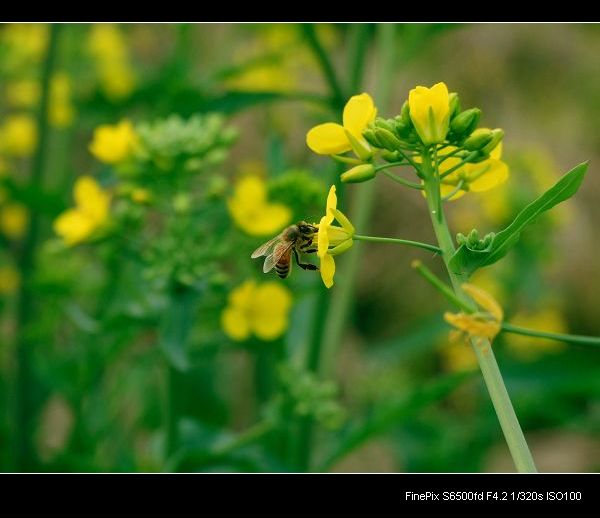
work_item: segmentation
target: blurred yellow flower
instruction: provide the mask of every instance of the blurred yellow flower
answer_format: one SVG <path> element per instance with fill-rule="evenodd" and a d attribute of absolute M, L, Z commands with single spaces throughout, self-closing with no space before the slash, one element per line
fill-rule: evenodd
<path fill-rule="evenodd" d="M 128 96 L 133 90 L 135 86 L 135 76 L 130 61 L 129 53 L 123 33 L 117 26 L 110 24 L 96 24 L 91 27 L 87 43 L 88 50 L 94 59 L 101 88 L 108 97 L 117 100 Z"/>
<path fill-rule="evenodd" d="M 245 67 L 243 70 L 225 81 L 227 87 L 234 90 L 253 92 L 284 92 L 291 91 L 295 84 L 293 77 L 280 62 L 267 62 Z"/>
<path fill-rule="evenodd" d="M 306 140 L 308 147 L 317 154 L 330 155 L 338 154 L 353 150 L 361 158 L 366 158 L 370 152 L 370 146 L 361 134 L 369 123 L 375 119 L 377 110 L 370 95 L 365 93 L 351 97 L 345 106 L 343 113 L 343 125 L 331 122 L 325 123 L 314 127 L 307 133 Z"/>
<path fill-rule="evenodd" d="M 55 231 L 69 247 L 85 240 L 108 221 L 110 204 L 110 195 L 102 189 L 95 179 L 90 176 L 83 176 L 77 179 L 74 188 L 74 196 L 76 207 L 66 210 L 55 219 L 53 227 Z"/>
<path fill-rule="evenodd" d="M 50 87 L 49 112 L 48 110 L 49 122 L 56 127 L 67 127 L 73 122 L 75 115 L 75 111 L 71 100 L 72 94 L 72 88 L 71 81 L 68 75 L 64 73 L 58 73 L 53 76 Z"/>
<path fill-rule="evenodd" d="M 445 344 L 440 350 L 442 364 L 445 370 L 451 372 L 471 371 L 477 368 L 478 362 L 473 349 L 462 342 L 452 341 Z"/>
<path fill-rule="evenodd" d="M 422 142 L 427 145 L 443 142 L 448 132 L 450 111 L 449 94 L 446 84 L 441 81 L 430 88 L 418 86 L 410 91 L 408 100 L 410 113 L 410 117 Z"/>
<path fill-rule="evenodd" d="M 19 23 L 8 24 L 3 27 L 2 36 L 3 41 L 10 47 L 10 54 L 15 53 L 19 56 L 28 59 L 37 59 L 42 57 L 47 47 L 49 37 L 48 24 Z"/>
<path fill-rule="evenodd" d="M 292 297 L 288 289 L 276 282 L 269 282 L 258 284 L 250 279 L 236 288 L 229 294 L 228 303 L 221 316 L 222 327 L 227 336 L 236 341 L 242 341 L 248 339 L 252 333 L 260 339 L 267 341 L 276 339 L 284 333 L 288 326 L 288 318 L 292 303 Z"/>
<path fill-rule="evenodd" d="M 518 358 L 525 361 L 532 361 L 546 354 L 551 353 L 558 352 L 566 348 L 565 343 L 552 340 L 542 339 L 510 333 L 504 334 L 504 341 L 508 349 Z M 559 310 L 549 308 L 535 311 L 518 313 L 510 320 L 511 324 L 532 329 L 558 333 L 568 333 L 568 328 L 566 320 L 563 314 Z"/>
<path fill-rule="evenodd" d="M 487 338 L 492 341 L 500 330 L 503 318 L 503 310 L 491 295 L 480 288 L 472 284 L 464 283 L 462 288 L 466 294 L 470 296 L 483 311 L 477 311 L 470 314 L 462 312 L 456 314 L 448 312 L 444 313 L 444 319 L 458 330 L 458 334 L 452 336 L 456 338 L 461 337 L 465 339 L 470 338 Z"/>
<path fill-rule="evenodd" d="M 0 268 L 0 295 L 10 295 L 14 293 L 18 288 L 20 284 L 21 279 L 19 271 L 11 265 L 2 265 Z"/>
<path fill-rule="evenodd" d="M 318 249 L 317 253 L 320 260 L 320 271 L 323 282 L 327 288 L 331 288 L 334 284 L 335 264 L 334 256 L 347 251 L 353 244 L 354 227 L 345 215 L 337 209 L 337 199 L 335 186 L 331 186 L 328 196 L 326 206 L 326 214 L 322 217 L 318 226 Z M 338 220 L 342 226 L 341 227 L 332 225 L 334 219 Z"/>
<path fill-rule="evenodd" d="M 233 196 L 227 200 L 227 206 L 230 214 L 236 225 L 249 235 L 262 236 L 275 234 L 291 221 L 292 213 L 288 207 L 279 203 L 270 203 L 267 199 L 267 190 L 264 180 L 258 176 L 251 175 L 242 177 L 235 186 Z"/>
<path fill-rule="evenodd" d="M 116 164 L 125 160 L 133 153 L 137 144 L 137 136 L 133 127 L 130 121 L 125 119 L 114 125 L 101 125 L 95 129 L 92 141 L 89 147 L 90 152 L 100 161 L 110 164 Z"/>
<path fill-rule="evenodd" d="M 502 152 L 502 143 L 499 143 L 491 152 L 489 158 L 479 163 L 469 163 L 460 167 L 441 180 L 440 189 L 442 197 L 450 196 L 449 200 L 455 200 L 463 196 L 467 191 L 478 192 L 482 192 L 490 190 L 506 181 L 509 175 L 508 166 L 501 160 Z M 449 157 L 440 164 L 439 169 L 441 175 L 460 164 L 461 159 L 456 157 Z M 455 146 L 447 146 L 442 150 L 442 154 L 447 154 L 456 150 Z"/>
<path fill-rule="evenodd" d="M 29 219 L 29 213 L 26 207 L 20 203 L 12 202 L 0 208 L 0 231 L 6 236 L 11 239 L 18 239 L 22 237 L 26 230 Z"/>
<path fill-rule="evenodd" d="M 37 127 L 35 119 L 31 115 L 25 114 L 14 114 L 6 117 L 4 123 L 0 128 L 0 148 L 5 154 L 17 157 L 23 157 L 31 155 L 36 148 L 38 135 Z"/>
<path fill-rule="evenodd" d="M 7 83 L 5 93 L 7 104 L 15 108 L 32 108 L 36 106 L 40 98 L 40 85 L 38 81 L 29 79 L 22 79 Z"/>

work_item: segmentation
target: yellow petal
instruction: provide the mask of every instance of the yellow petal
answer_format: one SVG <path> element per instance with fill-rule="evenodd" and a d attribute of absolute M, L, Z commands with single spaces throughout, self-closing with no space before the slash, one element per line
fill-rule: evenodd
<path fill-rule="evenodd" d="M 327 251 L 329 247 L 329 225 L 327 221 L 327 216 L 323 216 L 320 221 L 319 226 L 319 230 L 317 236 L 317 241 L 318 249 L 317 253 L 320 258 L 327 256 Z"/>
<path fill-rule="evenodd" d="M 345 106 L 343 114 L 343 127 L 347 130 L 357 139 L 362 139 L 362 133 L 369 122 L 373 121 L 377 114 L 377 110 L 370 95 L 366 93 L 351 97 Z"/>
<path fill-rule="evenodd" d="M 94 220 L 78 209 L 69 209 L 57 217 L 54 222 L 53 226 L 55 233 L 62 237 L 66 244 L 70 246 L 77 244 L 83 241 L 93 233 L 97 226 Z"/>
<path fill-rule="evenodd" d="M 267 195 L 265 182 L 259 175 L 248 175 L 238 180 L 235 186 L 233 198 L 238 202 L 254 206 L 262 204 L 266 199 Z"/>
<path fill-rule="evenodd" d="M 500 324 L 495 321 L 478 319 L 475 315 L 461 313 L 455 314 L 446 312 L 444 315 L 444 319 L 449 323 L 458 329 L 467 333 L 472 337 L 477 337 L 488 338 L 491 340 L 496 336 L 500 329 Z"/>
<path fill-rule="evenodd" d="M 275 234 L 288 224 L 291 219 L 292 214 L 290 209 L 286 206 L 281 204 L 265 204 L 262 206 L 253 208 L 248 211 L 234 212 L 235 216 L 234 219 L 240 228 L 250 235 L 257 236 L 266 236 Z"/>
<path fill-rule="evenodd" d="M 345 133 L 344 129 L 341 125 L 334 123 L 326 123 L 314 127 L 307 133 L 306 142 L 309 148 L 317 154 L 328 155 L 343 153 L 350 150 L 351 146 Z"/>
<path fill-rule="evenodd" d="M 327 223 L 331 223 L 334 219 L 334 215 L 332 211 L 337 208 L 337 200 L 336 189 L 335 185 L 332 185 L 329 191 L 326 204 L 326 212 L 325 216 L 327 219 Z"/>
<path fill-rule="evenodd" d="M 456 185 L 441 183 L 440 186 L 440 192 L 442 197 L 448 196 L 456 189 Z M 462 197 L 465 193 L 467 192 L 461 189 L 454 194 L 449 200 L 452 201 L 456 200 Z"/>
<path fill-rule="evenodd" d="M 255 292 L 256 284 L 254 280 L 248 280 L 243 283 L 231 291 L 229 295 L 229 305 L 241 310 L 245 310 L 251 307 Z"/>
<path fill-rule="evenodd" d="M 464 283 L 461 288 L 482 308 L 487 311 L 497 320 L 502 322 L 503 316 L 503 311 L 501 307 L 492 296 L 482 289 L 472 284 Z"/>
<path fill-rule="evenodd" d="M 502 153 L 503 148 L 502 141 L 500 141 L 496 147 L 490 152 L 490 158 L 498 160 L 500 160 Z"/>
<path fill-rule="evenodd" d="M 104 191 L 93 177 L 86 175 L 77 179 L 74 188 L 74 198 L 79 210 L 83 211 L 91 219 L 99 224 L 105 221 L 108 216 L 110 201 L 109 195 Z"/>
<path fill-rule="evenodd" d="M 23 236 L 27 228 L 29 220 L 29 212 L 25 205 L 13 202 L 5 205 L 0 209 L 0 231 L 6 236 L 11 239 L 18 239 Z"/>
<path fill-rule="evenodd" d="M 340 244 L 345 241 L 350 240 L 352 236 L 343 228 L 337 226 L 329 225 L 326 228 L 328 242 L 328 246 L 336 246 Z"/>
<path fill-rule="evenodd" d="M 488 168 L 486 172 L 482 174 L 473 181 L 469 183 L 470 190 L 474 192 L 481 192 L 489 190 L 499 185 L 508 179 L 509 174 L 508 167 L 505 163 L 500 160 L 489 159 L 480 164 L 473 164 L 473 166 L 483 166 L 483 163 Z"/>
<path fill-rule="evenodd" d="M 250 334 L 250 328 L 245 313 L 233 307 L 226 307 L 221 314 L 221 325 L 223 330 L 227 336 L 236 341 L 242 341 L 248 338 Z"/>
<path fill-rule="evenodd" d="M 328 254 L 326 254 L 320 258 L 320 269 L 321 277 L 324 283 L 327 288 L 331 288 L 334 284 L 335 264 L 334 258 Z"/>
<path fill-rule="evenodd" d="M 447 87 L 444 83 L 438 83 L 430 88 L 418 86 L 410 91 L 408 100 L 411 119 L 419 136 L 424 144 L 428 145 L 434 143 L 442 142 L 445 138 L 448 131 L 449 113 L 449 95 Z"/>

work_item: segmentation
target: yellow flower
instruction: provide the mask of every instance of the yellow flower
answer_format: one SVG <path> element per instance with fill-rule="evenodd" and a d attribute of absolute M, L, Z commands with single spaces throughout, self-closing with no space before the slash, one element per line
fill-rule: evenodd
<path fill-rule="evenodd" d="M 40 86 L 38 81 L 27 79 L 22 79 L 24 80 L 13 81 L 7 84 L 5 93 L 7 102 L 11 106 L 15 108 L 31 108 L 36 106 L 39 101 L 40 95 Z"/>
<path fill-rule="evenodd" d="M 8 295 L 12 294 L 16 291 L 20 284 L 21 279 L 19 271 L 12 266 L 8 265 L 0 266 L 0 295 Z"/>
<path fill-rule="evenodd" d="M 15 114 L 7 117 L 4 123 L 0 129 L 0 148 L 8 155 L 19 157 L 23 157 L 31 155 L 35 149 L 37 144 L 37 126 L 33 117 L 27 114 Z"/>
<path fill-rule="evenodd" d="M 249 279 L 230 293 L 227 307 L 222 311 L 221 322 L 224 331 L 232 340 L 241 341 L 248 339 L 252 333 L 262 340 L 268 341 L 276 339 L 284 333 L 288 326 L 288 318 L 292 303 L 292 298 L 288 289 L 276 282 L 267 282 L 259 285 Z"/>
<path fill-rule="evenodd" d="M 362 133 L 369 123 L 375 119 L 377 110 L 370 95 L 366 93 L 351 97 L 345 106 L 343 113 L 343 125 L 331 122 L 321 124 L 312 128 L 307 134 L 306 141 L 309 148 L 317 154 L 330 155 L 339 154 L 352 150 L 361 158 L 366 158 L 371 154 L 370 146 L 363 137 Z"/>
<path fill-rule="evenodd" d="M 465 283 L 462 288 L 477 304 L 484 311 L 478 311 L 469 314 L 462 312 L 454 314 L 449 312 L 444 313 L 444 319 L 453 326 L 459 330 L 458 336 L 465 338 L 487 338 L 492 341 L 500 330 L 503 318 L 503 310 L 493 297 L 483 290 L 474 285 Z"/>
<path fill-rule="evenodd" d="M 408 100 L 410 117 L 423 144 L 428 145 L 443 142 L 448 132 L 450 111 L 449 100 L 449 93 L 446 84 L 441 81 L 430 88 L 418 86 L 410 91 Z"/>
<path fill-rule="evenodd" d="M 542 340 L 531 337 L 510 333 L 506 333 L 504 340 L 509 350 L 518 358 L 525 361 L 532 361 L 548 353 L 559 352 L 567 346 L 562 342 L 544 339 Z M 558 333 L 568 333 L 567 323 L 563 315 L 558 311 L 554 309 L 543 309 L 538 311 L 517 313 L 511 320 L 511 323 L 523 327 Z"/>
<path fill-rule="evenodd" d="M 322 217 L 318 226 L 318 249 L 317 253 L 320 260 L 320 271 L 323 282 L 327 288 L 331 288 L 334 284 L 335 264 L 334 256 L 346 251 L 354 244 L 352 239 L 355 233 L 354 227 L 345 215 L 337 209 L 337 199 L 335 186 L 331 186 L 327 199 L 326 210 L 326 214 Z M 338 220 L 342 226 L 341 227 L 332 225 L 334 219 Z"/>
<path fill-rule="evenodd" d="M 124 98 L 132 92 L 135 85 L 135 77 L 129 59 L 129 54 L 123 33 L 118 27 L 110 24 L 98 24 L 93 26 L 90 31 L 87 44 L 88 50 L 95 60 L 101 87 L 109 98 L 118 99 Z"/>
<path fill-rule="evenodd" d="M 5 236 L 12 239 L 18 239 L 24 235 L 29 219 L 29 214 L 27 208 L 23 205 L 19 203 L 10 203 L 0 209 L 0 229 Z"/>
<path fill-rule="evenodd" d="M 89 147 L 90 152 L 100 161 L 110 164 L 116 164 L 125 160 L 132 154 L 135 149 L 137 142 L 137 136 L 131 122 L 127 120 L 123 120 L 115 125 L 102 125 L 96 128 L 94 132 L 93 139 Z"/>
<path fill-rule="evenodd" d="M 72 91 L 71 82 L 69 76 L 64 73 L 58 73 L 53 76 L 51 83 L 49 105 L 49 122 L 53 125 L 59 127 L 65 127 L 70 125 L 73 121 L 75 114 L 74 108 L 71 101 Z"/>
<path fill-rule="evenodd" d="M 290 222 L 292 215 L 291 210 L 283 204 L 268 202 L 266 185 L 263 179 L 258 176 L 252 175 L 241 178 L 236 184 L 233 196 L 227 200 L 228 211 L 236 225 L 249 235 L 258 236 L 272 235 L 281 229 Z"/>
<path fill-rule="evenodd" d="M 490 190 L 506 181 L 509 175 L 508 165 L 501 160 L 502 152 L 502 143 L 499 143 L 491 152 L 489 158 L 479 163 L 468 163 L 460 167 L 441 180 L 440 189 L 442 197 L 451 196 L 449 200 L 455 200 L 463 196 L 467 191 L 478 192 L 482 192 Z M 439 170 L 441 175 L 458 165 L 462 160 L 457 157 L 449 157 L 440 164 Z M 453 146 L 447 146 L 440 152 L 444 154 L 450 153 L 458 149 Z M 463 188 L 458 188 L 460 184 Z"/>
<path fill-rule="evenodd" d="M 7 24 L 3 29 L 2 38 L 7 45 L 11 47 L 10 51 L 15 53 L 20 57 L 24 57 L 27 59 L 37 59 L 42 57 L 47 47 L 49 36 L 47 24 L 19 23 L 15 24 Z"/>
<path fill-rule="evenodd" d="M 95 179 L 90 176 L 83 176 L 77 179 L 74 188 L 75 208 L 68 209 L 57 217 L 54 222 L 54 230 L 64 241 L 69 247 L 85 240 L 106 223 L 109 217 L 110 195 L 102 189 Z"/>

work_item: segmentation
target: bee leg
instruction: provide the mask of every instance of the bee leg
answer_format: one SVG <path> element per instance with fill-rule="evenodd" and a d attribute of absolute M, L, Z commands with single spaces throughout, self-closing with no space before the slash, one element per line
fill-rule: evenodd
<path fill-rule="evenodd" d="M 315 271 L 313 270 L 318 270 L 318 267 L 316 265 L 309 263 L 301 263 L 299 257 L 298 253 L 294 248 L 294 254 L 296 262 L 298 266 L 305 270 L 310 270 Z"/>

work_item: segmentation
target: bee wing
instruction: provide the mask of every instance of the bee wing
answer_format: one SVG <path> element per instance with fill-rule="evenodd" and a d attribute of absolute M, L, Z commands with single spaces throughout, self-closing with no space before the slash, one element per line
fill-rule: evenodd
<path fill-rule="evenodd" d="M 272 253 L 266 257 L 263 267 L 263 272 L 267 273 L 274 268 L 274 267 L 284 254 L 290 250 L 294 243 L 292 242 L 288 244 L 282 244 L 274 249 Z"/>
<path fill-rule="evenodd" d="M 254 259 L 263 256 L 268 255 L 271 249 L 277 244 L 280 239 L 280 234 L 263 244 L 252 253 L 251 258 Z"/>

